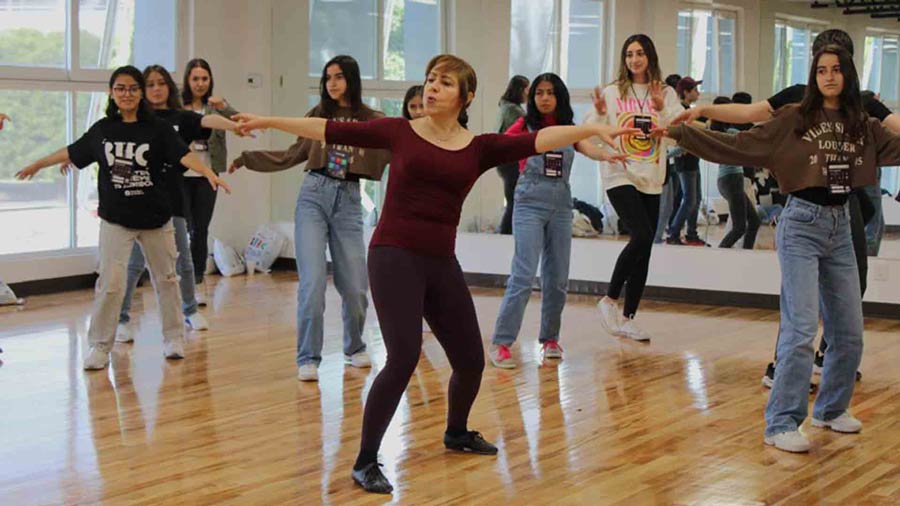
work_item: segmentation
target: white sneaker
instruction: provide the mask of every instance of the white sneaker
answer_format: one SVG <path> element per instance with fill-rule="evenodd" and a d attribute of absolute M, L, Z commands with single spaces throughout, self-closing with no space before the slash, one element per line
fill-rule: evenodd
<path fill-rule="evenodd" d="M 173 340 L 164 342 L 164 354 L 167 359 L 181 359 L 185 356 L 183 340 L 181 339 L 177 339 Z"/>
<path fill-rule="evenodd" d="M 344 358 L 345 363 L 353 367 L 360 368 L 367 368 L 371 367 L 371 360 L 368 354 L 364 351 L 360 351 L 350 356 L 345 355 Z"/>
<path fill-rule="evenodd" d="M 206 281 L 195 285 L 195 298 L 197 302 L 198 306 L 204 307 L 207 306 L 207 302 Z"/>
<path fill-rule="evenodd" d="M 617 302 L 606 296 L 605 296 L 597 303 L 597 307 L 601 314 L 601 324 L 606 332 L 612 335 L 621 335 L 621 328 L 620 312 Z"/>
<path fill-rule="evenodd" d="M 620 328 L 620 336 L 629 338 L 638 341 L 651 341 L 651 335 L 637 326 L 634 319 L 626 319 L 625 323 Z"/>
<path fill-rule="evenodd" d="M 298 380 L 306 382 L 313 382 L 318 381 L 317 365 L 313 363 L 310 363 L 299 366 L 298 371 Z"/>
<path fill-rule="evenodd" d="M 842 433 L 857 433 L 861 431 L 862 426 L 861 422 L 846 411 L 836 418 L 828 421 L 821 420 L 814 418 L 811 419 L 811 425 L 815 427 L 829 428 L 834 431 Z"/>
<path fill-rule="evenodd" d="M 489 351 L 489 357 L 491 362 L 495 367 L 503 369 L 512 369 L 516 367 L 516 363 L 511 354 L 510 346 L 501 344 L 491 344 Z"/>
<path fill-rule="evenodd" d="M 97 346 L 91 346 L 88 353 L 83 362 L 83 370 L 100 370 L 105 369 L 108 365 L 110 360 L 109 351 Z"/>
<path fill-rule="evenodd" d="M 203 315 L 198 312 L 186 317 L 186 323 L 190 326 L 192 330 L 203 331 L 208 330 L 209 326 L 208 322 Z"/>
<path fill-rule="evenodd" d="M 119 323 L 117 326 L 115 338 L 115 342 L 120 343 L 130 343 L 134 341 L 135 323 L 134 321 L 130 321 L 126 323 Z"/>
<path fill-rule="evenodd" d="M 772 446 L 784 451 L 795 453 L 804 453 L 810 451 L 810 444 L 806 437 L 798 430 L 780 433 L 773 436 L 766 436 L 764 440 L 765 444 Z"/>

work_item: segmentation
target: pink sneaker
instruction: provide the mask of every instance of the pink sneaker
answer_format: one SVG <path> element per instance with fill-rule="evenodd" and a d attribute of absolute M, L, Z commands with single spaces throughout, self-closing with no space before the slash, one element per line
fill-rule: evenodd
<path fill-rule="evenodd" d="M 562 359 L 563 355 L 563 350 L 561 346 L 555 341 L 548 341 L 542 344 L 542 349 L 543 357 L 546 359 Z"/>
<path fill-rule="evenodd" d="M 496 345 L 492 344 L 490 350 L 489 355 L 491 362 L 495 367 L 505 369 L 511 369 L 516 367 L 515 361 L 513 360 L 509 346 L 505 345 Z"/>

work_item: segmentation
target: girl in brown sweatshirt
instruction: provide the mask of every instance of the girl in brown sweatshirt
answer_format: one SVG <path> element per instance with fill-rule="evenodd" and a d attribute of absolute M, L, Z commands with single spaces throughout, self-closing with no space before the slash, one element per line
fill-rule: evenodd
<path fill-rule="evenodd" d="M 766 410 L 765 443 L 789 452 L 808 452 L 811 444 L 798 429 L 808 414 L 808 382 L 813 366 L 813 342 L 818 325 L 820 305 L 830 351 L 825 358 L 822 379 L 813 410 L 812 425 L 846 433 L 860 432 L 862 423 L 847 412 L 854 389 L 856 371 L 861 360 L 863 324 L 860 286 L 850 234 L 847 200 L 852 188 L 874 184 L 877 166 L 900 165 L 900 137 L 890 133 L 878 122 L 863 113 L 857 72 L 847 49 L 828 45 L 814 56 L 805 97 L 799 106 L 782 107 L 771 120 L 751 130 L 733 135 L 703 130 L 684 125 L 659 130 L 696 155 L 713 162 L 768 167 L 773 171 L 783 192 L 791 195 L 778 223 L 776 239 L 782 275 L 781 294 L 781 335 L 777 347 L 778 365 Z"/>

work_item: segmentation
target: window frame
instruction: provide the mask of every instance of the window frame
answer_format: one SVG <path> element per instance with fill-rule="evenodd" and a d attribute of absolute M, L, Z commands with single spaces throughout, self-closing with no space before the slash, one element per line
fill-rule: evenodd
<path fill-rule="evenodd" d="M 65 67 L 52 68 L 23 65 L 0 65 L 0 90 L 34 90 L 66 93 L 66 142 L 70 143 L 76 140 L 79 93 L 106 93 L 111 69 L 85 69 L 80 67 L 79 56 L 80 41 L 79 18 L 80 0 L 65 0 Z M 1 259 L 22 259 L 39 256 L 59 256 L 96 250 L 96 246 L 78 246 L 78 200 L 80 171 L 70 171 L 66 177 L 66 193 L 68 216 L 68 246 L 63 248 L 0 254 Z M 176 21 L 175 62 L 187 61 L 191 44 L 190 37 L 193 18 L 194 0 L 176 0 Z M 177 69 L 169 69 L 174 79 L 177 83 L 182 73 Z"/>
<path fill-rule="evenodd" d="M 806 45 L 807 49 L 805 57 L 808 60 L 806 66 L 808 70 L 812 44 L 816 36 L 824 30 L 828 29 L 829 23 L 824 21 L 813 18 L 806 18 L 783 14 L 776 13 L 774 18 L 772 35 L 773 39 L 773 80 L 772 84 L 773 88 L 772 93 L 776 93 L 794 84 L 789 82 L 789 77 L 787 74 L 787 65 L 782 64 L 782 68 L 779 70 L 779 63 L 775 54 L 776 49 L 775 40 L 775 35 L 779 24 L 795 29 L 806 30 Z M 778 74 L 780 70 L 781 87 L 777 85 L 775 80 Z M 784 61 L 788 60 L 791 56 L 787 55 Z"/>
<path fill-rule="evenodd" d="M 863 89 L 866 89 L 865 75 L 866 71 L 865 66 L 865 49 L 869 37 L 873 37 L 882 39 L 881 52 L 877 55 L 880 61 L 883 59 L 883 39 L 888 38 L 895 39 L 900 46 L 900 31 L 895 31 L 869 27 L 866 29 L 863 47 L 863 57 L 862 74 L 860 77 L 860 84 Z M 898 90 L 898 95 L 896 100 L 889 102 L 885 102 L 882 98 L 882 102 L 894 109 L 900 106 L 900 90 Z M 900 81 L 900 51 L 898 51 L 897 58 L 897 75 L 893 76 L 895 81 Z M 881 93 L 880 89 L 875 92 Z"/>
<path fill-rule="evenodd" d="M 720 4 L 703 4 L 684 2 L 680 1 L 675 22 L 677 31 L 678 17 L 685 12 L 692 13 L 696 11 L 708 12 L 713 25 L 713 45 L 711 49 L 717 58 L 718 78 L 715 92 L 702 90 L 701 97 L 710 97 L 720 95 L 730 95 L 744 88 L 742 56 L 743 48 L 743 9 L 735 6 Z M 734 51 L 731 68 L 734 90 L 730 92 L 721 92 L 722 75 L 724 74 L 720 49 L 720 37 L 719 22 L 721 17 L 727 17 L 734 20 L 734 31 L 732 35 Z M 692 20 L 691 27 L 691 33 L 689 39 L 693 39 L 695 25 Z M 676 69 L 682 65 L 677 60 L 678 55 L 676 51 Z M 690 68 L 692 61 L 688 61 L 688 68 Z M 690 76 L 697 79 L 699 76 Z M 698 78 L 703 79 L 703 75 Z"/>

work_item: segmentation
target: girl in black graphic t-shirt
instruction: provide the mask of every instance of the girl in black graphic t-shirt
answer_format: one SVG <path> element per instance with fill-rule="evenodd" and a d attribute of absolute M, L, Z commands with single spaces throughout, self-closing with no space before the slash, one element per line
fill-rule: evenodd
<path fill-rule="evenodd" d="M 175 264 L 176 250 L 173 231 L 171 206 L 165 179 L 165 164 L 181 164 L 204 175 L 212 187 L 229 189 L 211 170 L 192 154 L 170 125 L 155 117 L 144 99 L 145 85 L 141 72 L 132 65 L 114 70 L 109 82 L 109 100 L 105 117 L 97 122 L 77 141 L 31 164 L 16 175 L 18 179 L 30 179 L 43 168 L 57 164 L 73 164 L 81 169 L 95 162 L 99 165 L 100 268 L 89 333 L 90 352 L 84 357 L 84 369 L 104 369 L 109 364 L 109 353 L 114 341 L 117 315 L 124 296 L 125 268 L 129 254 L 135 241 L 139 242 L 148 260 L 162 318 L 165 357 L 183 358 L 183 326 L 178 311 L 179 296 L 176 284 Z"/>

